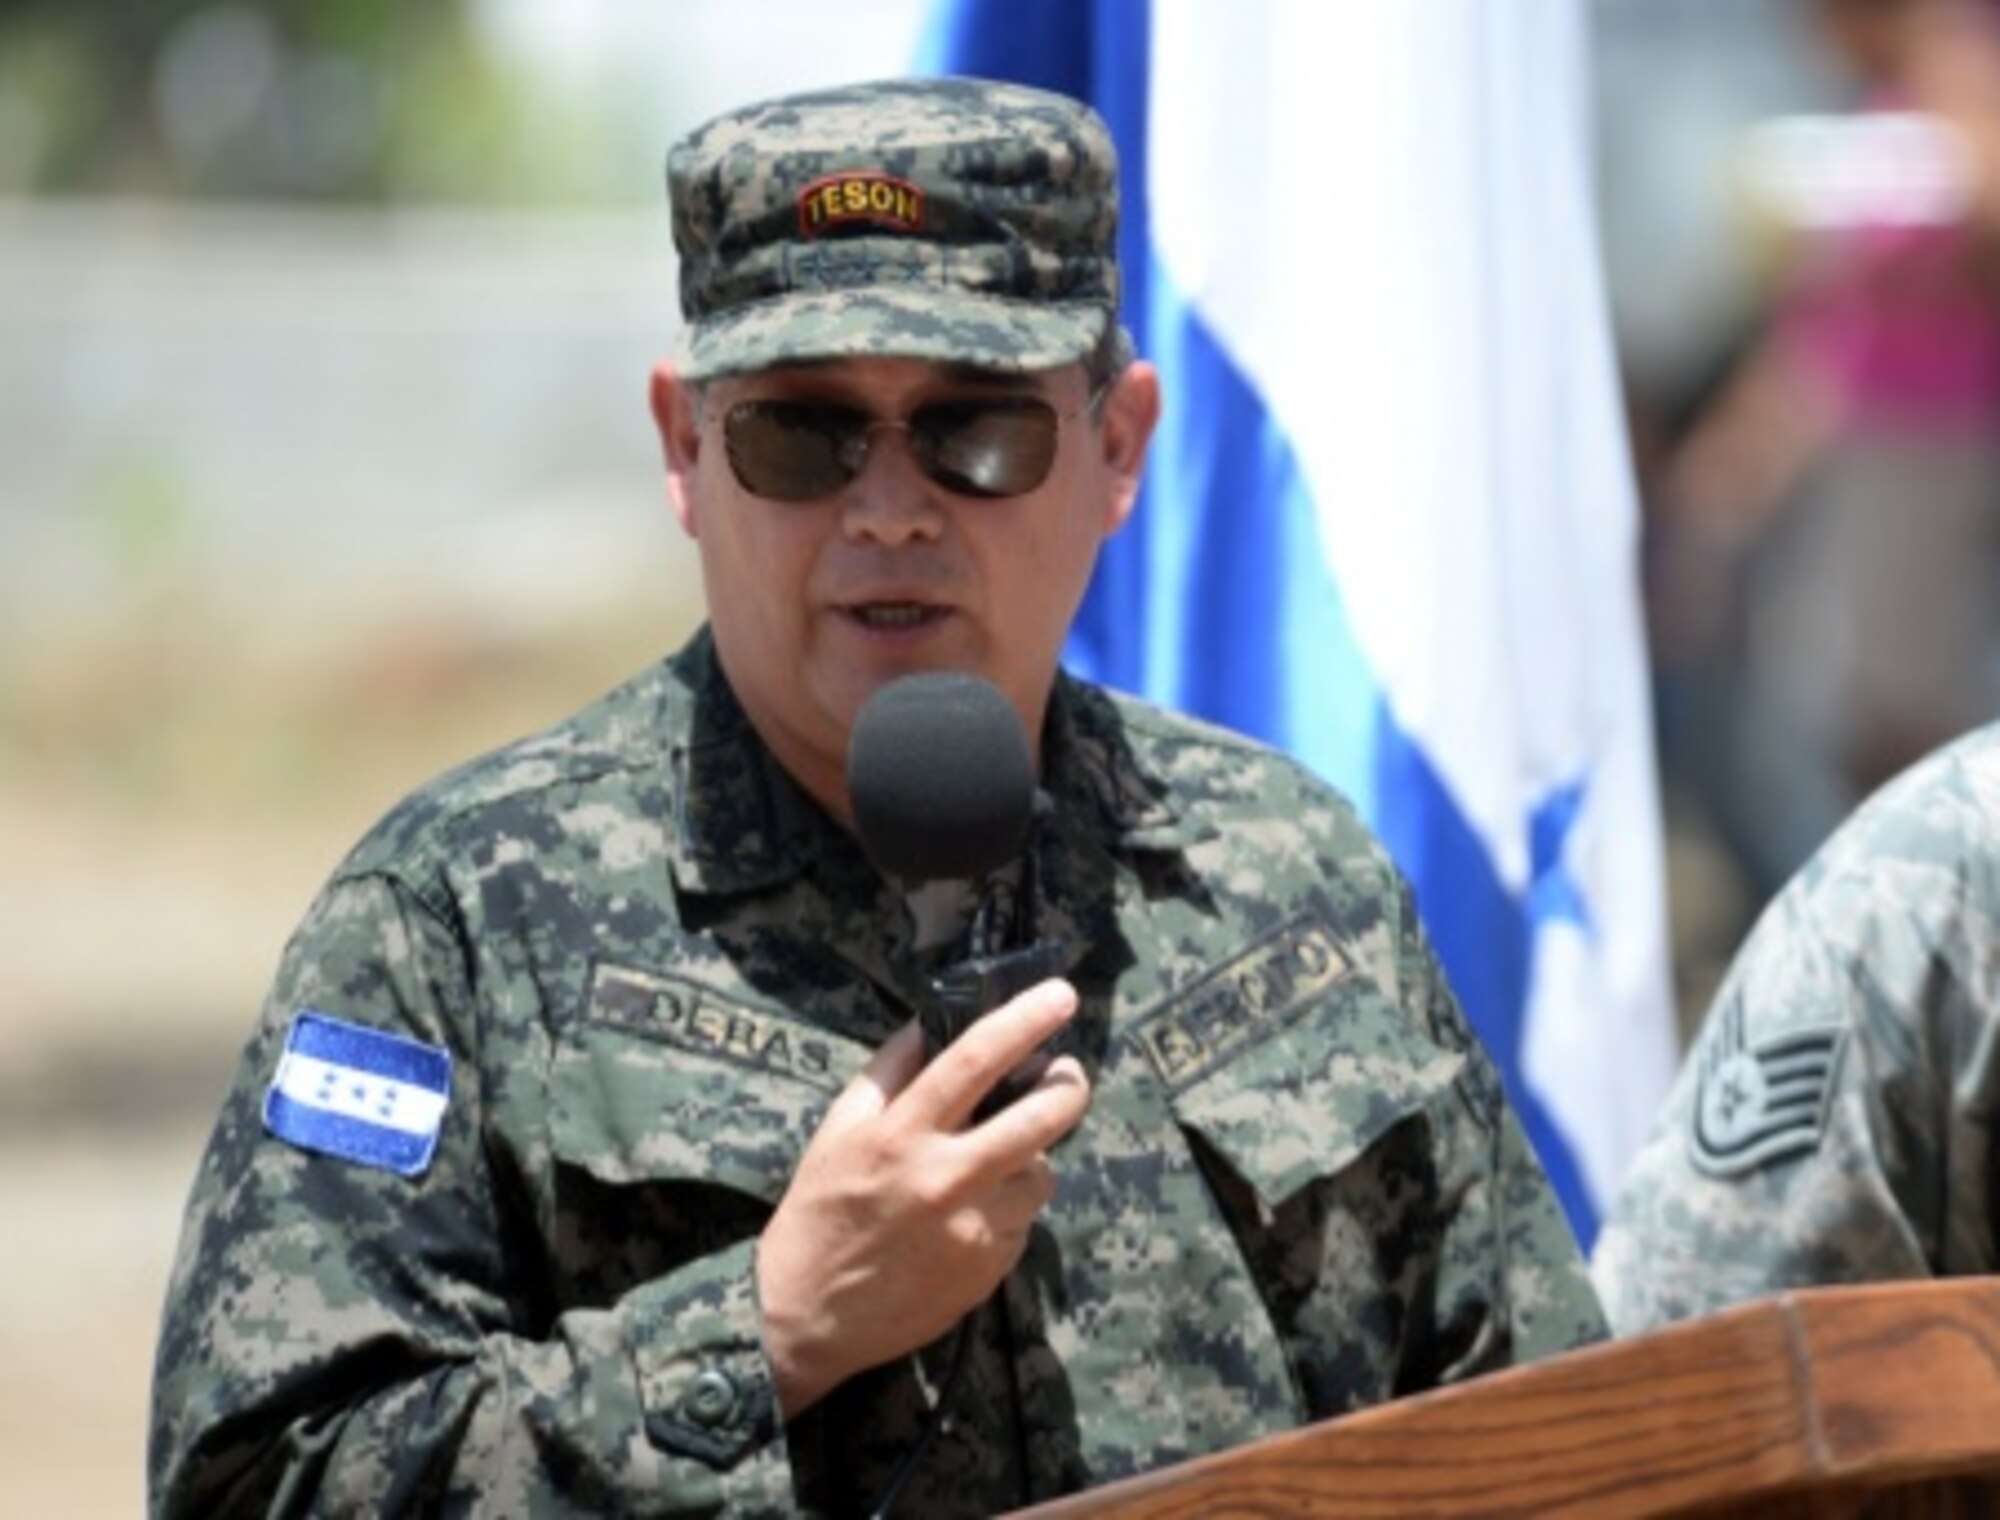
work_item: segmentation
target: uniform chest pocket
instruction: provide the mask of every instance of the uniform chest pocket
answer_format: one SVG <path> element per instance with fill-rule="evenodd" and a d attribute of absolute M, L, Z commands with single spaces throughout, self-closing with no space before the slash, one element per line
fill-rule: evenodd
<path fill-rule="evenodd" d="M 1356 977 L 1325 991 L 1288 1021 L 1208 1068 L 1182 1075 L 1170 1099 L 1178 1124 L 1200 1137 L 1254 1194 L 1262 1212 L 1276 1210 L 1309 1184 L 1344 1172 L 1398 1126 L 1455 1099 L 1452 1089 L 1466 1062 L 1463 1053 L 1433 1044 L 1368 983 Z"/>
<path fill-rule="evenodd" d="M 625 1027 L 585 1020 L 566 1031 L 558 1042 L 551 1072 L 551 1147 L 558 1162 L 611 1186 L 684 1183 L 721 1187 L 774 1206 L 782 1195 L 800 1155 L 844 1081 L 866 1055 L 799 1028 L 784 1031 L 793 1042 L 819 1041 L 807 1054 L 776 1070 L 767 1029 L 761 1042 L 746 1034 L 736 1046 L 704 1051 Z"/>
<path fill-rule="evenodd" d="M 553 1158 L 546 1265 L 549 1311 L 610 1305 L 636 1286 L 761 1233 L 850 1065 L 857 1069 L 866 1052 L 860 1051 L 806 1075 L 769 1069 L 770 1052 L 747 1040 L 735 1054 L 694 1051 L 649 1032 L 584 1020 L 559 1036 L 549 1074 L 549 1143 Z"/>
<path fill-rule="evenodd" d="M 1452 1149 L 1461 1142 L 1467 1054 L 1434 1043 L 1370 983 L 1355 977 L 1322 991 L 1280 1026 L 1244 1041 L 1214 1065 L 1191 1071 L 1169 1100 L 1286 1353 L 1303 1410 L 1319 1418 L 1405 1391 L 1402 1369 L 1412 1337 L 1423 1338 L 1422 1285 L 1431 1277 L 1451 1205 Z"/>

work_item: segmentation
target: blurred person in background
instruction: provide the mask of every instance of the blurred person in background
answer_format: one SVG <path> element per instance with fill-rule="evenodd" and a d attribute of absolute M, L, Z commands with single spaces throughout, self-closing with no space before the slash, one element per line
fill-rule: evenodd
<path fill-rule="evenodd" d="M 1056 656 L 1102 542 L 1131 512 L 1160 394 L 1117 325 L 1115 154 L 1101 120 L 1070 99 L 1010 86 L 938 81 L 851 87 L 733 112 L 682 141 L 668 161 L 687 333 L 652 390 L 677 516 L 700 550 L 711 622 L 678 654 L 568 722 L 453 773 L 396 808 L 338 870 L 289 946 L 195 1184 L 157 1353 L 151 1481 L 158 1513 L 491 1511 L 992 1513 L 1592 1340 L 1602 1324 L 1562 1215 L 1421 933 L 1410 891 L 1347 804 L 1289 759 L 1060 674 Z M 1016 711 L 1050 800 L 1013 885 L 1061 945 L 1060 974 L 1003 1003 L 930 1059 L 911 1015 L 983 912 L 972 890 L 917 891 L 877 869 L 856 839 L 844 762 L 857 711 L 894 676 L 930 669 L 982 674 Z M 999 1080 L 1062 1034 L 1011 1107 L 980 1107 Z"/>
<path fill-rule="evenodd" d="M 1820 33 L 1865 93 L 1859 111 L 1845 120 L 1766 132 L 1760 161 L 1791 230 L 1769 322 L 1681 437 L 1651 465 L 1655 638 L 1671 689 L 1674 670 L 1737 660 L 1723 704 L 1663 713 L 1667 746 L 1708 752 L 1694 766 L 1759 900 L 1768 898 L 1862 797 L 1923 754 L 2000 712 L 2000 130 L 2000 11 L 1968 0 L 1813 0 Z"/>
<path fill-rule="evenodd" d="M 1593 1277 L 1614 1330 L 1627 1335 L 1787 1288 L 2000 1271 L 2000 1150 L 2000 980 L 2000 726 L 1990 726 L 1932 756 L 1882 790 L 1845 823 L 1767 909 L 1730 971 L 1651 1138 L 1618 1190 L 1593 1256 Z"/>

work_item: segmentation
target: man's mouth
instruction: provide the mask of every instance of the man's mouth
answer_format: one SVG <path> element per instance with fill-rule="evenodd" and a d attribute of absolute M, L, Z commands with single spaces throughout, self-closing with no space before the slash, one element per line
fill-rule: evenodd
<path fill-rule="evenodd" d="M 886 631 L 900 631 L 916 628 L 941 619 L 947 615 L 948 609 L 938 605 L 907 601 L 886 601 L 855 604 L 847 608 L 848 614 L 868 628 Z"/>

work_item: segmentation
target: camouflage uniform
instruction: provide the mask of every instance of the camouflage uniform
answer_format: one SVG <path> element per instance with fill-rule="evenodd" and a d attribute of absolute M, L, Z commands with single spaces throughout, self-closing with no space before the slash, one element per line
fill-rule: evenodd
<path fill-rule="evenodd" d="M 197 1180 L 158 1354 L 151 1478 L 158 1511 L 472 1509 L 500 1514 L 850 1511 L 882 1493 L 945 1376 L 939 1346 L 854 1377 L 781 1429 L 755 1292 L 757 1240 L 835 1094 L 921 1005 L 940 956 L 921 948 L 909 901 L 778 765 L 744 715 L 708 635 L 572 721 L 445 778 L 392 813 L 341 867 L 292 943 Z M 963 1383 L 901 1506 L 907 1514 L 987 1512 L 1164 1464 L 1594 1338 L 1602 1325 L 1563 1220 L 1421 937 L 1407 890 L 1346 805 L 1292 764 L 1244 741 L 1059 678 L 1042 731 L 1043 782 L 1054 798 L 1030 848 L 1082 1007 L 1066 1034 L 1095 1084 L 1088 1113 L 1051 1157 L 1062 1185 L 1004 1286 L 975 1315 Z M 1101 123 L 1073 101 L 960 81 L 861 87 L 752 108 L 698 131 L 669 161 L 688 330 L 681 374 L 703 377 L 804 359 L 880 353 L 1017 370 L 1070 365 L 1115 338 L 1115 165 Z M 307 1032 L 393 1057 L 438 1102 L 415 1155 L 374 1126 L 309 1145 L 288 1106 Z"/>
<path fill-rule="evenodd" d="M 2000 728 L 1988 728 L 1927 760 L 1874 797 L 1822 848 L 1765 913 L 1731 970 L 1654 1134 L 1621 1188 L 1598 1245 L 1592 1271 L 1612 1325 L 1624 1334 L 1788 1287 L 2000 1271 L 1995 1134 L 2000 1115 L 2000 1011 L 1994 954 L 2000 941 Z"/>
<path fill-rule="evenodd" d="M 173 1282 L 157 1372 L 152 1475 L 160 1511 L 478 1506 L 496 1514 L 847 1511 L 881 1491 L 940 1377 L 938 1349 L 856 1378 L 781 1432 L 752 1292 L 754 1242 L 832 1096 L 924 995 L 905 899 L 768 758 L 701 640 L 576 719 L 448 777 L 394 811 L 341 867 L 293 942 L 200 1172 Z M 1088 1116 L 1054 1156 L 1062 1186 L 1001 1293 L 983 1310 L 954 1419 L 917 1471 L 906 1514 L 989 1512 L 1192 1456 L 1592 1339 L 1601 1325 L 1563 1221 L 1423 941 L 1406 888 L 1348 808 L 1290 762 L 1241 740 L 1063 678 L 1052 706 L 1044 760 L 1056 806 L 1037 849 L 1081 1004 L 1077 1044 L 1096 1085 Z M 450 1102 L 434 1162 L 417 1178 L 298 1150 L 266 1135 L 258 1111 L 293 1013 L 308 1007 L 445 1047 L 454 1059 Z"/>

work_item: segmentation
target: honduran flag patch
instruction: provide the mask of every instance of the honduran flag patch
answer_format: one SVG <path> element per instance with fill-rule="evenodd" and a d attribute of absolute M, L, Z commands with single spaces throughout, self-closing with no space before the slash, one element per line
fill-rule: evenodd
<path fill-rule="evenodd" d="M 409 1176 L 421 1174 L 433 1159 L 449 1094 L 452 1059 L 444 1049 L 334 1018 L 309 1008 L 297 1012 L 262 1110 L 266 1132 L 302 1149 Z"/>

